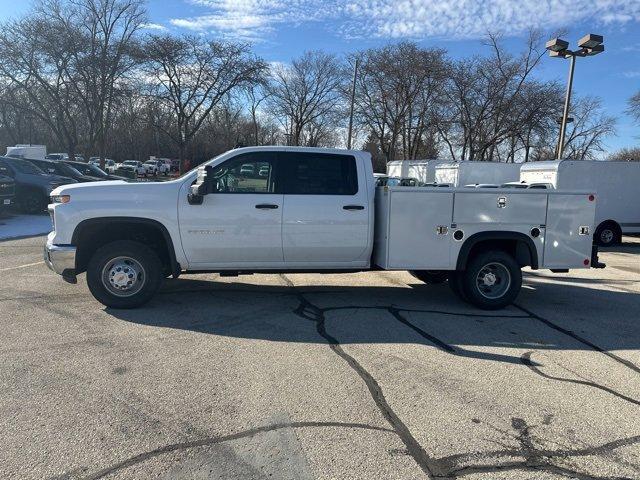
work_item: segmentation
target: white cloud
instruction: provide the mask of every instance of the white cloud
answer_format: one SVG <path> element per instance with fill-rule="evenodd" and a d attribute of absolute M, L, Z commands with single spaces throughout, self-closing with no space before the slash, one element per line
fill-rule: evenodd
<path fill-rule="evenodd" d="M 166 30 L 168 28 L 163 25 L 156 23 L 145 23 L 141 25 L 141 29 L 161 31 Z"/>
<path fill-rule="evenodd" d="M 512 35 L 520 34 L 535 26 L 549 30 L 588 20 L 594 27 L 605 24 L 626 24 L 640 21 L 640 0 L 592 0 L 589 6 L 581 7 L 573 0 L 348 0 L 187 0 L 193 4 L 206 9 L 205 14 L 196 17 L 171 19 L 174 26 L 201 32 L 214 32 L 220 35 L 259 42 L 269 36 L 278 25 L 288 25 L 320 20 L 326 21 L 329 30 L 351 38 L 417 38 L 434 37 L 457 38 L 477 38 L 483 36 L 489 31 Z"/>
<path fill-rule="evenodd" d="M 211 12 L 204 15 L 186 18 L 177 18 L 169 20 L 173 25 L 195 31 L 211 31 L 222 35 L 249 41 L 261 41 L 272 32 L 276 25 L 281 23 L 296 24 L 321 18 L 315 12 L 323 2 L 319 0 L 190 0 L 190 3 L 207 8 Z"/>

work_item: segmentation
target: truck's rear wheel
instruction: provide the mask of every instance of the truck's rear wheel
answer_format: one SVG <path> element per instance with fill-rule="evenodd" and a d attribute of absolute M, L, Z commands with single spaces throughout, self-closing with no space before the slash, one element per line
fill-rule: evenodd
<path fill-rule="evenodd" d="M 146 303 L 154 296 L 161 284 L 163 276 L 161 262 L 154 251 L 137 242 L 129 241 L 116 241 L 103 246 L 96 251 L 89 261 L 87 268 L 87 282 L 89 289 L 95 298 L 104 305 L 108 307 L 125 309 L 138 307 Z"/>
<path fill-rule="evenodd" d="M 520 292 L 522 281 L 522 273 L 519 265 L 512 256 L 502 251 L 489 251 L 479 254 L 471 260 L 464 272 L 459 272 L 462 276 L 461 286 L 469 302 L 480 308 L 489 310 L 502 308 L 512 303 Z"/>
<path fill-rule="evenodd" d="M 608 221 L 610 222 L 604 222 L 599 225 L 596 230 L 594 236 L 595 243 L 600 246 L 606 247 L 616 245 L 622 242 L 622 236 L 621 231 L 618 225 L 614 222 Z"/>
<path fill-rule="evenodd" d="M 414 277 L 422 281 L 427 284 L 440 284 L 446 281 L 448 276 L 448 272 L 444 271 L 430 270 L 412 270 L 408 272 Z"/>

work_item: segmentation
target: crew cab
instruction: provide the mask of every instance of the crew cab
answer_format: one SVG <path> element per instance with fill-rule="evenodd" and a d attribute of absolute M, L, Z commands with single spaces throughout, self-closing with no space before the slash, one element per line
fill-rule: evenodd
<path fill-rule="evenodd" d="M 571 268 L 601 267 L 592 240 L 596 198 L 591 192 L 519 189 L 475 189 L 444 187 L 376 187 L 370 156 L 367 152 L 297 147 L 251 147 L 231 150 L 172 181 L 140 183 L 100 182 L 60 187 L 51 192 L 50 212 L 54 227 L 43 250 L 47 266 L 73 284 L 78 274 L 85 272 L 89 288 L 96 299 L 108 307 L 135 308 L 150 300 L 166 277 L 189 273 L 216 272 L 229 276 L 260 272 L 348 272 L 368 270 L 408 270 L 417 278 L 430 284 L 447 281 L 460 298 L 484 309 L 501 308 L 514 301 L 521 287 L 523 267 L 564 272 Z"/>

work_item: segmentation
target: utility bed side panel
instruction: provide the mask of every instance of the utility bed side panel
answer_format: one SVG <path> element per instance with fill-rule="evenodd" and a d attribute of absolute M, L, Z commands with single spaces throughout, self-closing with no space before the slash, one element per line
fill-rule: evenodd
<path fill-rule="evenodd" d="M 593 239 L 596 201 L 589 200 L 589 193 L 572 194 L 554 193 L 549 195 L 548 205 L 543 267 L 551 269 L 578 268 L 589 268 L 589 264 L 585 265 L 585 260 L 590 260 L 591 250 Z M 585 231 L 583 227 L 587 227 L 589 231 Z"/>
<path fill-rule="evenodd" d="M 451 234 L 440 234 L 437 230 L 438 225 L 449 229 L 452 217 L 453 199 L 453 192 L 424 189 L 412 189 L 401 187 L 397 189 L 378 189 L 376 201 L 376 253 L 375 264 L 386 269 L 428 269 L 432 270 L 452 268 L 449 252 L 451 243 Z"/>
<path fill-rule="evenodd" d="M 539 226 L 545 223 L 546 213 L 547 194 L 543 192 L 537 193 L 506 191 L 500 189 L 485 193 L 476 191 L 465 193 L 458 191 L 455 196 L 455 206 L 453 222 L 457 224 L 467 224 L 484 223 Z"/>

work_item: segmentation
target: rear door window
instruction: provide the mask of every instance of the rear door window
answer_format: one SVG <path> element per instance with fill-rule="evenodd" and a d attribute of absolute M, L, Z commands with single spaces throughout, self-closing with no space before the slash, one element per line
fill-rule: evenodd
<path fill-rule="evenodd" d="M 278 157 L 282 159 L 281 166 L 285 171 L 284 194 L 307 195 L 356 195 L 358 190 L 357 167 L 355 157 L 348 155 L 301 152 L 281 152 Z"/>

